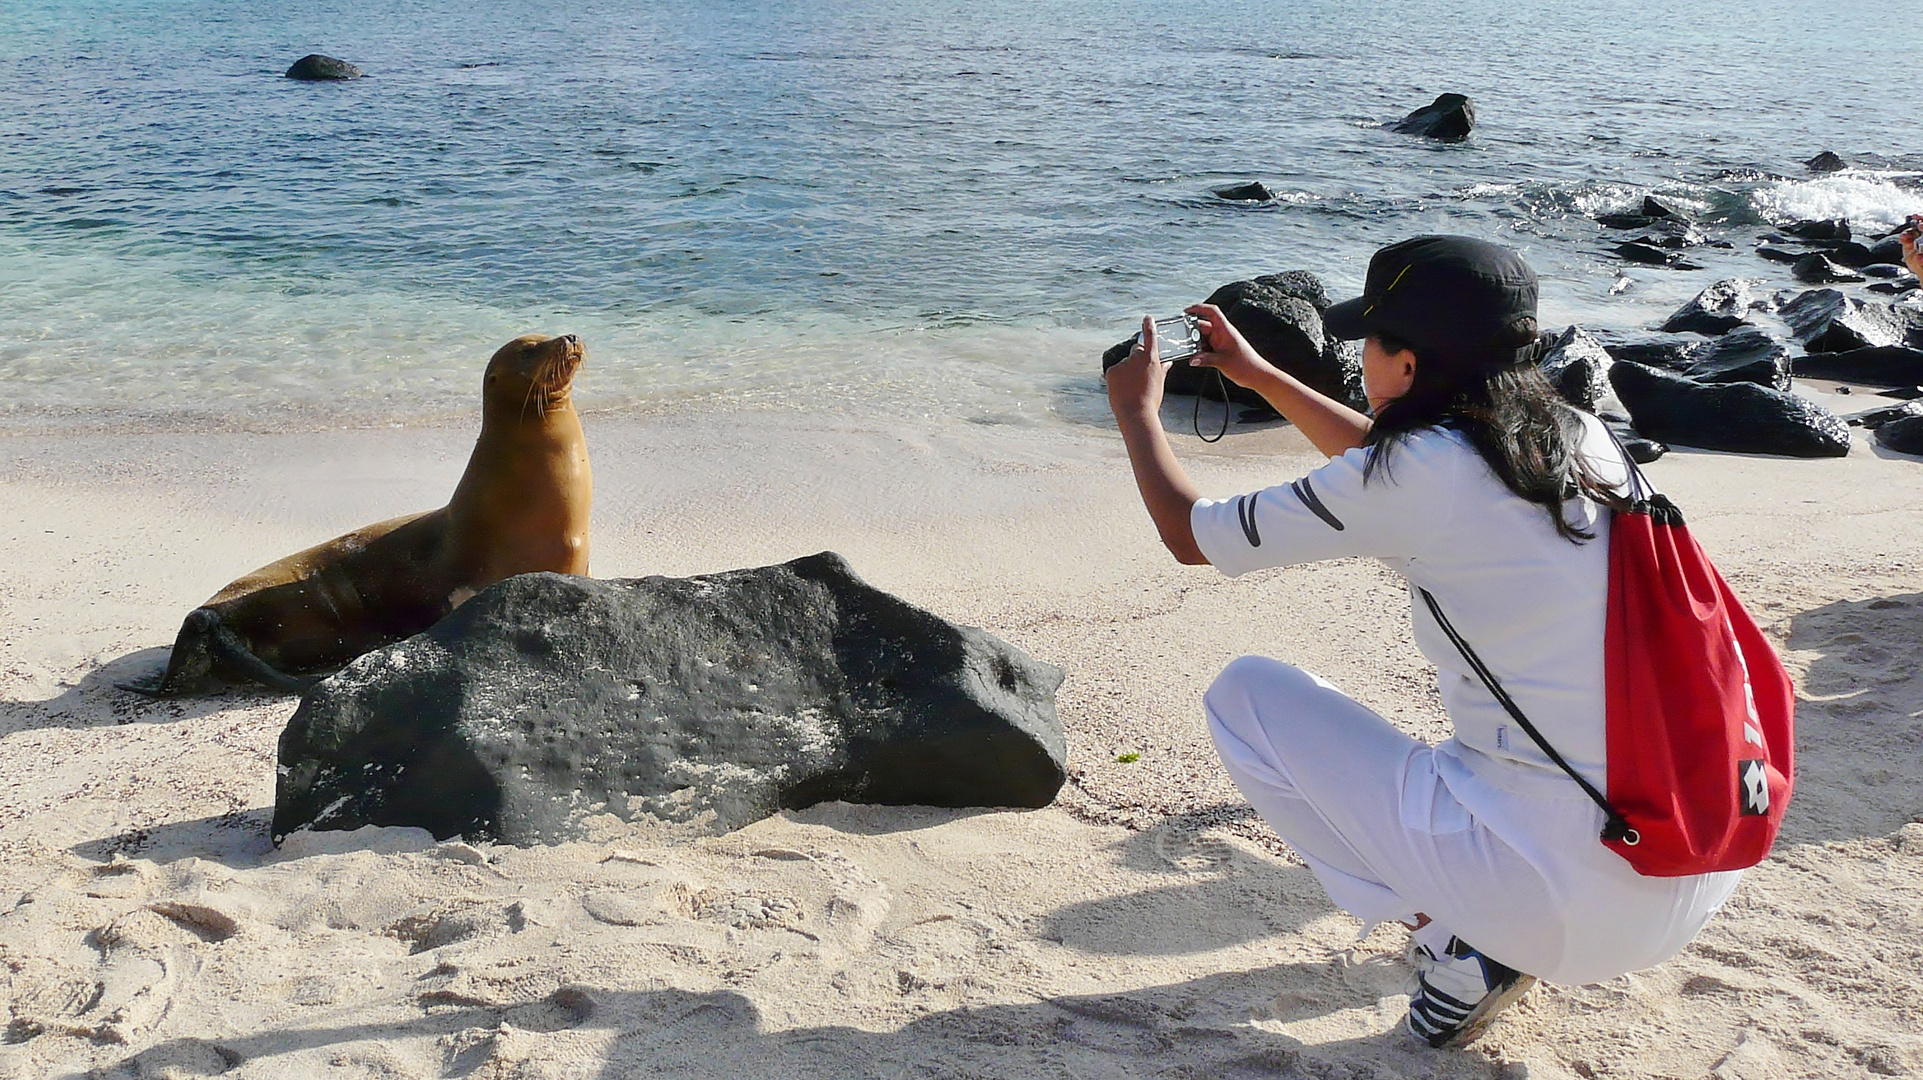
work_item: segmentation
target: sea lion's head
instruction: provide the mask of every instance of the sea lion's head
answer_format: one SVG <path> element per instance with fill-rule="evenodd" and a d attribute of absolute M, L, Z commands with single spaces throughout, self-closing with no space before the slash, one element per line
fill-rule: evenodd
<path fill-rule="evenodd" d="M 484 398 L 488 408 L 501 410 L 518 419 L 537 419 L 569 403 L 572 379 L 584 358 L 584 348 L 573 333 L 552 337 L 540 334 L 526 334 L 505 344 L 489 359 L 484 382 Z"/>

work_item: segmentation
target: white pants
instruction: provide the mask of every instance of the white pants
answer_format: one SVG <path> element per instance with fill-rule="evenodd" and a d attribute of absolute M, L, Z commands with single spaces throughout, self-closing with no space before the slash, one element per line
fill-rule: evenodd
<path fill-rule="evenodd" d="M 1503 964 L 1554 982 L 1590 983 L 1659 963 L 1681 950 L 1734 889 L 1741 871 L 1672 879 L 1642 877 L 1598 840 L 1603 814 L 1568 776 L 1486 757 L 1451 740 L 1435 748 L 1421 743 L 1316 676 L 1273 659 L 1245 656 L 1226 667 L 1204 698 L 1210 730 L 1227 770 L 1250 803 L 1304 859 L 1337 905 L 1367 922 L 1411 919 L 1419 912 Z"/>

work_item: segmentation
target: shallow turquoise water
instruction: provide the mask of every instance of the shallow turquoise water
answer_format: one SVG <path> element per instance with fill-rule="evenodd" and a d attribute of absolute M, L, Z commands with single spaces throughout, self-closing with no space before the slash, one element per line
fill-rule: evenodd
<path fill-rule="evenodd" d="M 1087 386 L 1094 350 L 1127 334 L 1140 311 L 1173 309 L 1236 277 L 1303 266 L 1352 291 L 1374 246 L 1421 231 L 1471 232 L 1520 245 L 1544 275 L 1548 319 L 1642 326 L 1718 275 L 1774 273 L 1745 250 L 1771 220 L 1840 214 L 1873 228 L 1922 207 L 1922 70 L 1886 13 L 1814 2 L 1580 3 L 1308 3 L 948 2 L 618 4 L 345 0 L 303 7 L 232 0 L 14 0 L 0 16 L 0 368 L 12 420 L 253 410 L 266 417 L 337 405 L 373 418 L 461 408 L 492 346 L 529 328 L 582 333 L 592 353 L 581 394 L 592 404 L 675 401 L 697 393 L 777 399 L 827 383 L 854 408 L 921 396 L 1046 419 Z M 1611 297 L 1618 267 L 1587 213 L 1634 204 L 1648 190 L 1683 202 L 1738 245 L 1698 274 L 1635 270 L 1636 288 Z M 1431 145 L 1378 127 L 1448 89 L 1475 97 L 1481 124 L 1465 144 Z M 367 79 L 313 86 L 278 77 L 289 62 L 314 50 L 355 61 Z M 1256 178 L 1283 194 L 1272 205 L 1230 205 L 1210 190 Z M 1851 173 L 1812 179 L 1799 162 L 1826 147 L 1859 164 Z"/>

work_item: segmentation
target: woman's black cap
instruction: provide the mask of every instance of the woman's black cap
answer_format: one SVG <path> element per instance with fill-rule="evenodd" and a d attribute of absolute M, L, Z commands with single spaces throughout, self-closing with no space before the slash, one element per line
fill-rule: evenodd
<path fill-rule="evenodd" d="M 1324 327 L 1340 340 L 1385 335 L 1412 346 L 1420 356 L 1426 352 L 1469 362 L 1506 362 L 1537 339 L 1538 280 L 1533 270 L 1511 249 L 1474 238 L 1455 236 L 1420 236 L 1382 248 L 1371 259 L 1363 296 L 1330 307 L 1324 315 Z"/>

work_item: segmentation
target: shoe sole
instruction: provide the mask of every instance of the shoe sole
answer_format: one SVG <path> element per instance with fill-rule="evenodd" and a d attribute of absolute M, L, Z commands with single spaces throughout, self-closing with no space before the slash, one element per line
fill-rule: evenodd
<path fill-rule="evenodd" d="M 1524 996 L 1538 981 L 1536 977 L 1524 974 L 1519 976 L 1507 986 L 1486 995 L 1460 1026 L 1446 1038 L 1430 1044 L 1437 1049 L 1455 1049 L 1469 1045 L 1483 1034 L 1502 1010 Z"/>

